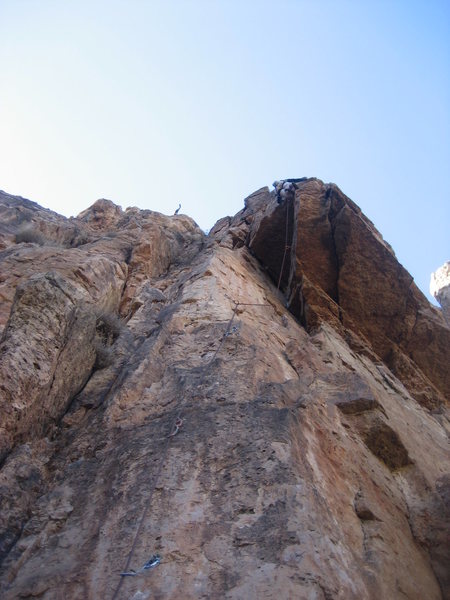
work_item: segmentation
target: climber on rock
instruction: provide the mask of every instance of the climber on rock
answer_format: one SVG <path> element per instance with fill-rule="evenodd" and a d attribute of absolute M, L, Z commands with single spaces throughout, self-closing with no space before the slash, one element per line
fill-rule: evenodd
<path fill-rule="evenodd" d="M 272 184 L 274 186 L 278 204 L 282 204 L 285 200 L 293 199 L 295 195 L 295 190 L 299 188 L 294 182 L 287 180 L 282 180 L 280 181 L 276 181 Z"/>
<path fill-rule="evenodd" d="M 278 181 L 278 180 L 273 182 L 273 185 L 278 203 L 280 204 L 281 202 L 281 195 L 280 195 L 283 188 L 283 185 L 284 181 Z"/>

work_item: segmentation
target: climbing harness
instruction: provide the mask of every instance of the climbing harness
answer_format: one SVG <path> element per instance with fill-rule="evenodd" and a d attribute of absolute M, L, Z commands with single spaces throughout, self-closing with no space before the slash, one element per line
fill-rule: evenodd
<path fill-rule="evenodd" d="M 183 420 L 182 419 L 178 417 L 175 421 L 174 426 L 171 433 L 170 433 L 168 437 L 174 437 L 179 431 L 183 424 Z"/>
<path fill-rule="evenodd" d="M 155 554 L 139 569 L 137 571 L 130 569 L 129 571 L 120 573 L 121 577 L 130 576 L 134 576 L 138 575 L 142 573 L 146 570 L 153 568 L 160 564 L 161 560 L 161 555 Z"/>

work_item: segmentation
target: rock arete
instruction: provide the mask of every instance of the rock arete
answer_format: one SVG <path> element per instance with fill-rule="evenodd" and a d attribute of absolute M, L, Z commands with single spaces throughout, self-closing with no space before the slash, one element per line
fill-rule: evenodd
<path fill-rule="evenodd" d="M 393 250 L 359 208 L 334 185 L 302 177 L 292 195 L 280 203 L 267 187 L 253 193 L 237 215 L 221 219 L 206 236 L 190 217 L 117 206 L 104 199 L 70 220 L 24 199 L 0 193 L 0 587 L 4 599 L 33 598 L 48 600 L 242 599 L 311 600 L 441 600 L 450 598 L 449 350 L 450 330 L 441 310 L 431 305 L 396 259 Z"/>

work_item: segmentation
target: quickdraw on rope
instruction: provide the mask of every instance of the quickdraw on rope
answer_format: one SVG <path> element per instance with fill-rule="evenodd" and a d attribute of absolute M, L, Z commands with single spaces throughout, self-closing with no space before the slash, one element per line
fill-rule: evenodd
<path fill-rule="evenodd" d="M 142 567 L 137 572 L 129 568 L 143 525 L 150 507 L 156 485 L 159 479 L 167 452 L 170 440 L 168 437 L 163 452 L 163 460 L 161 460 L 156 474 L 137 529 L 134 538 L 130 551 L 128 555 L 125 567 L 117 586 L 112 597 L 112 600 L 116 600 L 126 576 L 133 576 L 153 567 L 160 563 L 161 559 L 159 555 L 155 555 Z M 144 570 L 145 565 L 149 565 L 145 568 Z"/>
<path fill-rule="evenodd" d="M 127 572 L 122 572 L 119 574 L 123 577 L 128 576 L 134 576 L 138 575 L 142 573 L 146 570 L 153 568 L 160 564 L 161 560 L 161 555 L 155 554 L 137 571 L 131 569 Z"/>
<path fill-rule="evenodd" d="M 151 557 L 141 568 L 136 571 L 129 568 L 142 528 L 150 507 L 156 485 L 159 480 L 165 460 L 170 442 L 179 432 L 183 424 L 182 413 L 182 405 L 181 405 L 173 425 L 171 432 L 167 435 L 165 444 L 161 455 L 161 459 L 150 490 L 141 518 L 139 522 L 130 551 L 128 555 L 124 570 L 120 574 L 121 577 L 111 599 L 116 600 L 120 591 L 123 582 L 126 577 L 130 577 L 138 575 L 159 565 L 161 561 L 160 555 L 156 554 Z M 232 326 L 239 306 L 263 306 L 270 307 L 270 304 L 258 303 L 248 303 L 234 302 L 233 314 L 229 320 L 225 331 L 215 352 L 210 360 L 201 367 L 206 371 L 215 360 L 221 349 L 225 340 L 231 333 L 235 333 L 239 328 Z"/>
<path fill-rule="evenodd" d="M 179 417 L 175 420 L 174 426 L 171 433 L 170 433 L 168 437 L 174 437 L 179 431 L 183 424 L 183 420 Z"/>

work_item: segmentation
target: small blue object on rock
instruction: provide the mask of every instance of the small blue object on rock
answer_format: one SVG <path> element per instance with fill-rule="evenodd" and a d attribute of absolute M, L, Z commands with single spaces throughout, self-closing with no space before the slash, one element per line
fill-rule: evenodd
<path fill-rule="evenodd" d="M 140 574 L 146 570 L 156 567 L 161 561 L 161 556 L 157 554 L 155 554 L 137 571 L 132 570 L 125 572 L 120 573 L 121 577 L 130 576 L 135 576 L 139 574 Z"/>
<path fill-rule="evenodd" d="M 150 569 L 156 566 L 161 563 L 161 559 L 160 555 L 156 554 L 155 554 L 143 565 L 142 569 L 145 570 Z"/>

